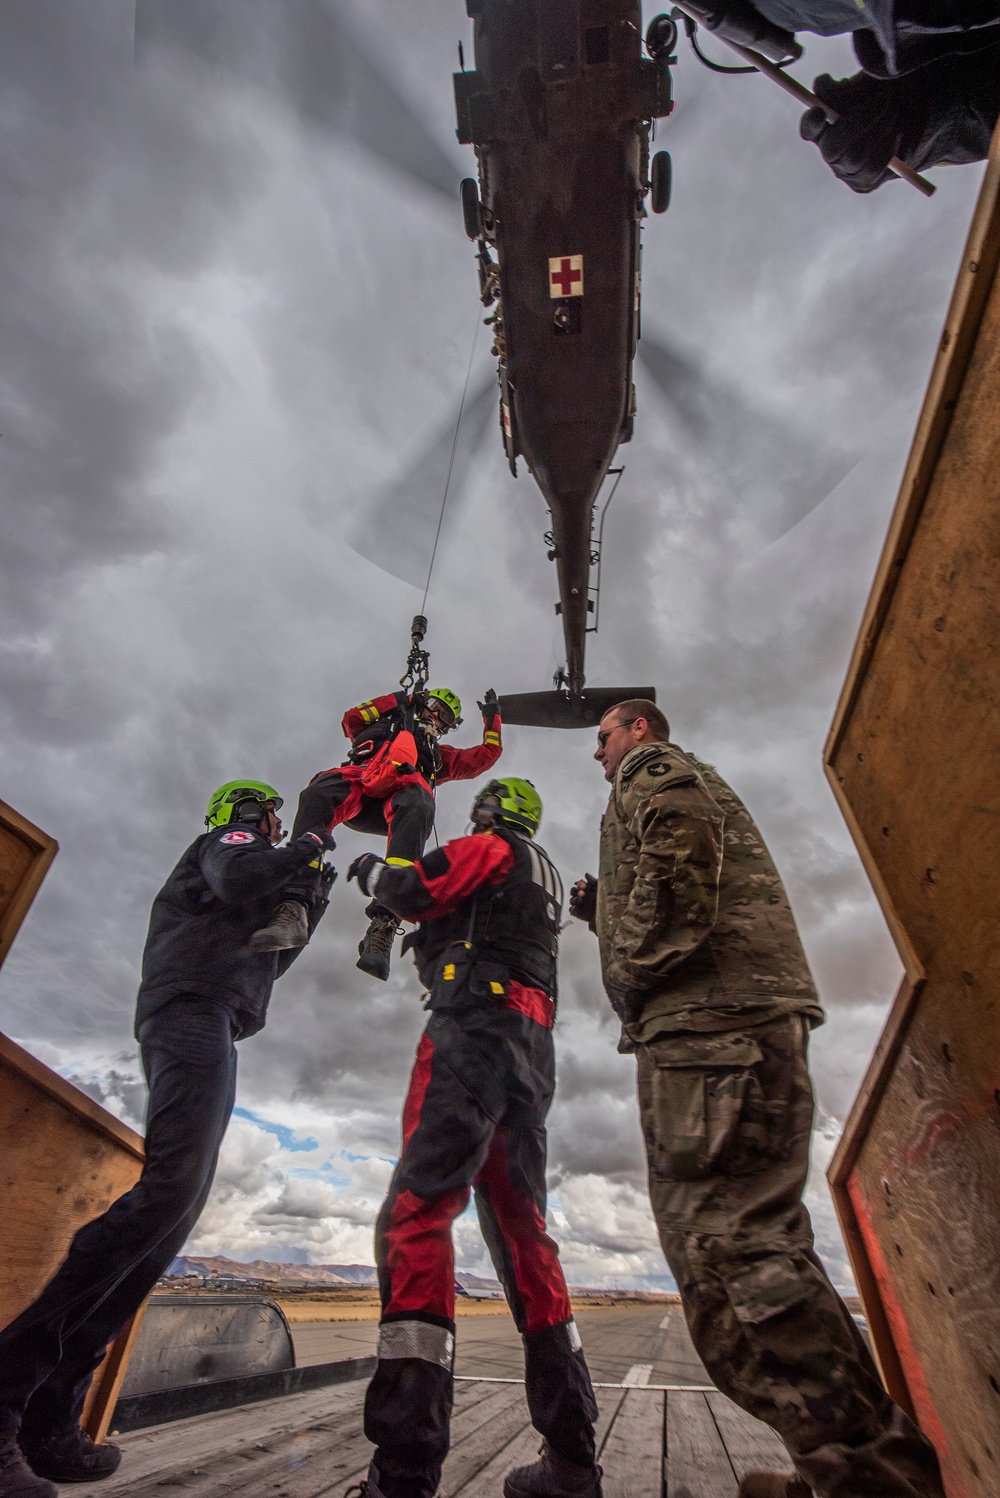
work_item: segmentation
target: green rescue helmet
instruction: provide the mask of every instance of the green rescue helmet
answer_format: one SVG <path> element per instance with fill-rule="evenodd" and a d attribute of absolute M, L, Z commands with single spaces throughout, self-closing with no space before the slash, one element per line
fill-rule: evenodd
<path fill-rule="evenodd" d="M 448 728 L 456 727 L 461 724 L 461 699 L 456 693 L 445 687 L 439 687 L 428 690 L 428 699 L 436 699 L 447 711 L 450 716 L 451 722 L 446 721 Z"/>
<path fill-rule="evenodd" d="M 490 781 L 475 797 L 472 808 L 472 820 L 481 824 L 484 819 L 477 815 L 481 808 L 495 819 L 524 833 L 529 837 L 533 837 L 539 828 L 542 816 L 542 801 L 533 784 L 527 780 L 511 776 Z"/>
<path fill-rule="evenodd" d="M 282 798 L 274 788 L 266 783 L 247 779 L 227 782 L 214 791 L 209 801 L 205 820 L 207 827 L 216 828 L 229 824 L 242 803 L 254 801 L 263 811 L 263 804 L 270 801 L 276 811 L 283 805 Z"/>

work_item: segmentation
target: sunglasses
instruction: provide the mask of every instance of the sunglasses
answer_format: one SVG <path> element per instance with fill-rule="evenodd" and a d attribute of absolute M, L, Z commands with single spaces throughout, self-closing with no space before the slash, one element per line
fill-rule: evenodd
<path fill-rule="evenodd" d="M 627 726 L 631 726 L 638 719 L 632 719 L 623 721 L 614 725 L 607 730 L 603 730 L 599 731 L 597 736 L 598 748 L 604 748 L 611 735 L 620 728 Z"/>

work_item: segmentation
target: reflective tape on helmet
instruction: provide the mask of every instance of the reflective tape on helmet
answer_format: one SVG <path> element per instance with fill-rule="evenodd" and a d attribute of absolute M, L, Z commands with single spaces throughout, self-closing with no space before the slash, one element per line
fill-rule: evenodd
<path fill-rule="evenodd" d="M 442 1327 L 416 1320 L 400 1320 L 383 1324 L 380 1328 L 377 1351 L 379 1360 L 409 1359 L 413 1358 L 437 1364 L 450 1370 L 453 1365 L 455 1341 L 453 1333 Z"/>

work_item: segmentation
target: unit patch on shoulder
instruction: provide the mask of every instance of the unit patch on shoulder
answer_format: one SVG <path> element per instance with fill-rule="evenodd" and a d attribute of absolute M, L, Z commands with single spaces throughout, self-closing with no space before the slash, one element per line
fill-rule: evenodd
<path fill-rule="evenodd" d="M 254 841 L 254 835 L 248 831 L 234 830 L 225 834 L 220 840 L 220 844 L 239 845 L 251 843 Z"/>
<path fill-rule="evenodd" d="M 650 776 L 657 777 L 662 776 L 670 772 L 672 767 L 669 763 L 657 762 L 648 767 L 647 772 Z"/>

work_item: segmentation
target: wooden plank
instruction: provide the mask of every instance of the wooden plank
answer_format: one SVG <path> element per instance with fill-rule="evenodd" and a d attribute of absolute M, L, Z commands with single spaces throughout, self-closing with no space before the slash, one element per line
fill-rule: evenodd
<path fill-rule="evenodd" d="M 112 1477 L 102 1480 L 101 1493 L 110 1498 L 127 1491 L 130 1495 L 148 1479 L 163 1480 L 178 1468 L 189 1471 L 233 1450 L 272 1443 L 320 1422 L 345 1414 L 359 1423 L 365 1385 L 359 1382 L 197 1417 L 127 1434 L 117 1440 L 123 1451 L 122 1465 Z"/>
<path fill-rule="evenodd" d="M 183 1421 L 163 1428 L 176 1442 L 172 1448 L 160 1443 L 158 1463 L 149 1464 L 145 1476 L 129 1479 L 125 1459 L 116 1477 L 116 1491 L 129 1493 L 129 1498 L 154 1498 L 158 1495 L 184 1494 L 186 1498 L 212 1498 L 219 1492 L 246 1495 L 271 1487 L 292 1468 L 309 1467 L 303 1478 L 308 1483 L 324 1465 L 330 1453 L 343 1455 L 351 1472 L 367 1463 L 368 1446 L 361 1432 L 362 1385 L 348 1408 L 342 1407 L 308 1423 L 285 1424 L 281 1430 L 264 1437 L 247 1422 L 240 1433 L 230 1427 L 224 1444 L 197 1458 L 186 1449 L 185 1433 L 176 1434 Z M 316 1479 L 316 1486 L 324 1485 L 321 1477 Z"/>
<path fill-rule="evenodd" d="M 509 1385 L 461 1416 L 452 1417 L 451 1449 L 445 1463 L 439 1492 L 442 1498 L 451 1498 L 473 1480 L 499 1449 L 523 1431 L 529 1419 L 523 1387 Z M 486 1390 L 497 1386 L 483 1385 Z"/>
<path fill-rule="evenodd" d="M 831 1185 L 883 1374 L 894 1397 L 917 1418 L 938 1449 L 950 1498 L 993 1498 L 1000 1489 L 1000 1188 L 1000 1025 L 1000 933 L 993 890 L 1000 815 L 1000 694 L 997 690 L 1000 624 L 1000 138 L 998 129 L 883 555 L 826 749 L 826 770 L 904 960 L 907 975 L 829 1170 Z"/>
<path fill-rule="evenodd" d="M 77 1229 L 98 1216 L 138 1180 L 144 1156 L 142 1137 L 8 1038 L 0 1034 L 0 1218 L 5 1226 L 0 1251 L 0 1326 L 6 1325 L 31 1303 L 60 1264 Z M 94 1375 L 84 1420 L 93 1439 L 102 1439 L 127 1364 L 134 1333 L 130 1322 Z"/>
<path fill-rule="evenodd" d="M 223 1492 L 245 1498 L 283 1494 L 288 1498 L 310 1498 L 338 1485 L 345 1486 L 365 1475 L 372 1449 L 362 1433 L 362 1407 L 367 1384 L 359 1382 L 183 1421 L 122 1437 L 123 1461 L 119 1471 L 101 1489 L 110 1498 L 127 1491 L 129 1498 L 212 1498 Z M 456 1397 L 453 1428 L 459 1441 L 478 1421 L 489 1420 L 485 1408 L 495 1396 L 495 1385 L 460 1385 Z"/>
<path fill-rule="evenodd" d="M 705 1394 L 672 1392 L 667 1395 L 665 1473 L 666 1498 L 735 1498 L 738 1483 Z"/>
<path fill-rule="evenodd" d="M 504 1475 L 512 1468 L 534 1462 L 538 1456 L 541 1438 L 536 1430 L 531 1426 L 525 1405 L 524 1423 L 517 1434 L 498 1449 L 490 1460 L 486 1462 L 466 1484 L 457 1491 L 453 1498 L 496 1498 L 501 1489 Z"/>
<path fill-rule="evenodd" d="M 710 1393 L 705 1397 L 714 1418 L 729 1459 L 737 1478 L 741 1479 L 749 1471 L 793 1472 L 794 1468 L 784 1443 L 771 1427 L 750 1415 L 721 1393 Z"/>
<path fill-rule="evenodd" d="M 605 1498 L 661 1498 L 663 1475 L 665 1395 L 629 1390 L 622 1400 L 601 1452 L 601 1463 L 604 1468 L 603 1486 Z"/>
<path fill-rule="evenodd" d="M 115 1410 L 128 1367 L 144 1318 L 148 1300 L 139 1308 L 109 1347 L 91 1383 L 79 1422 L 94 1441 L 99 1443 L 104 1441 Z"/>
<path fill-rule="evenodd" d="M 0 801 L 0 965 L 4 959 L 58 849 L 56 840 L 35 826 L 4 802 Z"/>

